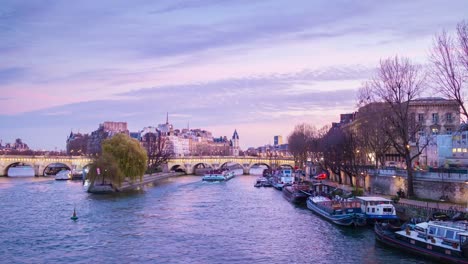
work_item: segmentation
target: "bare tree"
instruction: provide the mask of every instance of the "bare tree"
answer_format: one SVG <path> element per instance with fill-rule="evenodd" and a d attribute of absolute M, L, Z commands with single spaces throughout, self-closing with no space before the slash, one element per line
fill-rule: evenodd
<path fill-rule="evenodd" d="M 384 164 L 385 155 L 389 150 L 391 146 L 390 137 L 382 128 L 388 125 L 385 121 L 386 112 L 388 109 L 384 103 L 370 103 L 360 108 L 356 116 L 356 120 L 354 121 L 356 129 L 356 137 L 359 142 L 361 155 L 367 155 L 362 159 L 374 158 L 374 164 L 376 168 Z"/>
<path fill-rule="evenodd" d="M 415 121 L 414 116 L 410 111 L 410 105 L 417 97 L 421 92 L 423 88 L 422 84 L 425 77 L 421 73 L 420 68 L 412 64 L 409 59 L 404 58 L 400 58 L 396 57 L 383 60 L 380 61 L 380 66 L 375 77 L 366 84 L 369 91 L 375 99 L 385 104 L 388 110 L 384 119 L 389 124 L 382 128 L 388 136 L 394 149 L 404 158 L 407 169 L 407 193 L 409 197 L 414 196 L 413 179 L 413 169 L 412 164 L 413 160 L 419 156 L 427 145 L 420 145 L 418 140 L 415 140 L 420 128 L 414 125 Z M 410 145 L 414 146 L 413 150 Z"/>
<path fill-rule="evenodd" d="M 315 127 L 308 124 L 302 123 L 303 124 L 296 125 L 294 130 L 288 137 L 288 147 L 290 152 L 294 157 L 295 160 L 302 169 L 309 156 L 309 154 L 312 150 L 313 147 L 315 152 L 316 146 L 313 140 L 317 134 Z"/>
<path fill-rule="evenodd" d="M 445 96 L 456 101 L 460 107 L 462 115 L 468 120 L 468 113 L 464 103 L 466 99 L 466 93 L 465 91 L 467 83 L 468 63 L 468 51 L 466 45 L 468 45 L 467 40 L 466 41 L 468 30 L 466 24 L 461 23 L 458 27 L 459 45 L 459 49 L 457 49 L 457 45 L 452 38 L 445 31 L 440 34 L 436 35 L 434 42 L 432 51 L 430 55 L 430 60 L 432 63 L 431 72 L 431 76 L 436 86 L 434 90 Z M 464 46 L 465 44 L 465 51 L 463 51 Z"/>
<path fill-rule="evenodd" d="M 338 176 L 338 180 L 339 184 L 342 184 L 341 172 L 342 172 L 344 164 L 344 135 L 343 131 L 337 127 L 331 127 L 326 134 L 322 137 L 321 142 L 321 147 L 323 158 L 321 161 L 321 166 L 329 171 L 333 172 L 333 174 Z"/>
<path fill-rule="evenodd" d="M 461 21 L 457 26 L 457 32 L 459 47 L 459 58 L 461 62 L 464 66 L 466 71 L 468 71 L 468 23 L 465 21 Z M 465 77 L 468 78 L 467 74 Z"/>
<path fill-rule="evenodd" d="M 171 149 L 168 143 L 168 138 L 162 136 L 159 132 L 154 141 L 151 141 L 146 148 L 148 156 L 148 166 L 150 171 L 154 171 L 169 160 L 174 154 Z"/>

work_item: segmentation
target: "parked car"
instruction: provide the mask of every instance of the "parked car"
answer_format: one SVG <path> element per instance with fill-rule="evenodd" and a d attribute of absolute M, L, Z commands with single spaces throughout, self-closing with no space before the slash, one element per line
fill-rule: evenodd
<path fill-rule="evenodd" d="M 313 178 L 319 180 L 323 180 L 327 178 L 327 174 L 325 173 L 320 173 L 320 174 L 313 176 Z"/>

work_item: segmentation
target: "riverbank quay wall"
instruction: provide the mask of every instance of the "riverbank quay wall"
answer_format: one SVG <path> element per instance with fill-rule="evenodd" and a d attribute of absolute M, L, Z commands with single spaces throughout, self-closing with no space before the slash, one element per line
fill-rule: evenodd
<path fill-rule="evenodd" d="M 424 199 L 439 200 L 443 197 L 448 201 L 455 203 L 468 205 L 468 172 L 451 173 L 447 172 L 437 172 L 415 171 L 413 175 L 413 184 L 416 197 Z M 396 195 L 399 190 L 406 192 L 407 184 L 407 174 L 406 170 L 396 169 L 379 169 L 377 170 L 368 170 L 366 174 L 357 177 L 353 177 L 353 186 L 360 188 L 364 188 L 367 193 L 370 189 L 370 194 L 392 195 Z M 343 174 L 341 177 L 343 184 L 351 186 L 350 179 Z M 333 181 L 338 181 L 338 176 L 331 173 L 329 178 Z"/>
<path fill-rule="evenodd" d="M 173 177 L 184 175 L 184 173 L 176 173 L 178 172 L 170 173 L 166 173 L 162 172 L 164 173 L 145 174 L 143 177 L 142 181 L 133 181 L 135 182 L 127 181 L 123 182 L 121 186 L 116 188 L 116 191 L 125 191 L 129 190 L 142 188 L 143 186 L 151 184 L 161 180 Z"/>
<path fill-rule="evenodd" d="M 147 174 L 143 175 L 142 180 L 138 180 L 134 181 L 126 180 L 120 186 L 116 186 L 111 184 L 96 184 L 89 188 L 88 192 L 97 194 L 102 193 L 125 192 L 125 191 L 136 190 L 140 189 L 147 185 L 153 184 L 161 180 L 173 177 L 184 175 L 184 173 L 155 173 L 153 174 Z"/>

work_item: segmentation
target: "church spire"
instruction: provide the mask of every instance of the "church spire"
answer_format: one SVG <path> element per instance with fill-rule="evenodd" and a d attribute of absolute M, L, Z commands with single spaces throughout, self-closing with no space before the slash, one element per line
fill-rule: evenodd
<path fill-rule="evenodd" d="M 168 117 L 168 113 L 167 111 L 166 120 L 166 124 L 169 124 Z"/>

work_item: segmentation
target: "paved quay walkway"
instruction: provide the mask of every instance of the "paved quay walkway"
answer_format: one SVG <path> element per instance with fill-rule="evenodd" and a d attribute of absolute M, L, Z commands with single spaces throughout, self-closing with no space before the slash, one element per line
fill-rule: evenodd
<path fill-rule="evenodd" d="M 145 185 L 156 182 L 160 180 L 165 179 L 172 177 L 183 175 L 185 173 L 171 172 L 169 173 L 163 173 L 145 174 L 142 181 L 129 182 L 127 181 L 123 182 L 121 186 L 116 189 L 119 191 L 125 191 L 133 189 L 139 188 Z"/>

